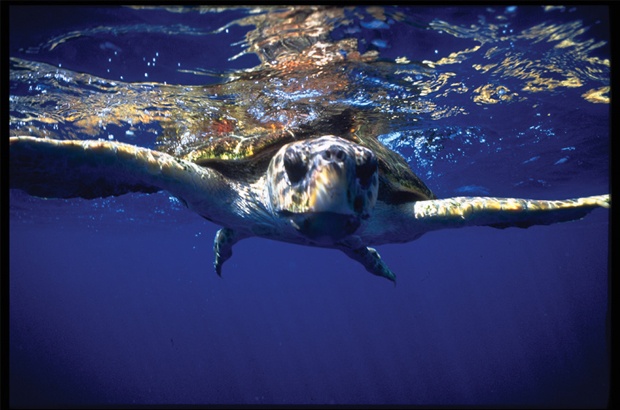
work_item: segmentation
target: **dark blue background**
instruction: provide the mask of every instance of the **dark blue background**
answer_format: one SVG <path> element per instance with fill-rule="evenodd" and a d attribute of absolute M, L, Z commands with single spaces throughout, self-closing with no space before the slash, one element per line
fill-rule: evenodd
<path fill-rule="evenodd" d="M 255 403 L 358 404 L 524 405 L 570 407 L 604 406 L 609 392 L 607 331 L 608 297 L 608 211 L 598 209 L 582 221 L 526 229 L 471 228 L 430 233 L 412 244 L 380 246 L 379 252 L 399 278 L 397 286 L 373 276 L 339 251 L 304 247 L 258 239 L 240 241 L 219 279 L 212 270 L 212 239 L 218 227 L 173 204 L 164 193 L 92 201 L 20 199 L 12 203 L 10 233 L 10 402 L 17 406 L 42 405 Z M 120 47 L 122 56 L 108 67 L 119 72 L 107 74 L 107 55 L 82 54 L 78 43 L 68 51 L 26 53 L 26 49 L 70 31 L 103 25 L 183 23 L 210 32 L 242 13 L 201 14 L 107 8 L 59 9 L 54 8 L 11 8 L 11 54 L 115 79 L 122 74 L 125 81 L 144 81 L 142 58 L 160 52 L 157 68 L 150 71 L 148 81 L 188 84 L 217 80 L 177 72 L 177 63 L 217 71 L 255 66 L 258 59 L 250 55 L 228 63 L 227 59 L 242 50 L 229 44 L 240 40 L 247 28 L 233 26 L 221 43 L 206 42 L 203 36 L 174 37 L 179 44 L 164 43 L 146 34 L 100 35 L 96 41 Z M 511 189 L 540 198 L 545 186 L 504 186 L 492 167 L 499 162 L 521 164 L 517 146 L 502 151 L 485 164 L 488 152 L 480 152 L 480 166 L 435 162 L 431 188 L 445 197 L 461 185 L 480 184 L 496 194 L 510 195 Z M 606 191 L 605 164 L 570 183 L 550 169 L 542 177 L 554 184 L 553 197 L 599 194 Z M 436 59 L 427 46 L 442 50 L 466 48 L 466 39 L 443 44 L 430 40 L 436 34 L 418 31 L 421 40 L 404 54 Z M 607 160 L 598 143 L 592 152 L 580 146 L 581 160 L 589 164 Z M 465 7 L 459 22 L 456 10 L 443 10 L 453 23 L 467 24 L 476 13 Z M 394 46 L 383 51 L 386 58 L 400 55 L 396 40 L 384 31 L 377 33 Z M 535 12 L 520 20 L 525 28 L 539 21 Z M 440 13 L 439 9 L 420 9 L 420 19 Z M 508 111 L 503 119 L 518 122 L 519 112 Z M 594 21 L 602 17 L 596 10 L 582 17 Z M 570 144 L 550 140 L 550 151 Z M 575 160 L 567 174 L 581 175 Z M 444 186 L 438 166 L 449 170 Z M 470 126 L 455 119 L 454 126 Z M 586 110 L 596 110 L 580 100 Z M 527 115 L 525 121 L 541 120 Z"/>

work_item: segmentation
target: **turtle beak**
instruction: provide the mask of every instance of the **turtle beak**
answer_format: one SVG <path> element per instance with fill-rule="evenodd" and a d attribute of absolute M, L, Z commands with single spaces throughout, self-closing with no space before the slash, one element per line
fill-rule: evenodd
<path fill-rule="evenodd" d="M 330 212 L 348 215 L 354 215 L 363 219 L 367 218 L 375 204 L 378 188 L 377 182 L 378 176 L 378 167 L 376 158 L 373 153 L 368 150 L 363 154 L 354 155 L 350 152 L 346 152 L 341 146 L 333 145 L 314 158 L 307 187 L 308 211 L 313 212 Z"/>
<path fill-rule="evenodd" d="M 351 188 L 348 183 L 345 170 L 342 165 L 331 163 L 323 166 L 316 170 L 312 178 L 312 183 L 309 187 L 309 198 L 308 203 L 309 209 L 313 212 L 331 212 L 343 214 L 350 214 L 354 211 L 351 205 Z"/>

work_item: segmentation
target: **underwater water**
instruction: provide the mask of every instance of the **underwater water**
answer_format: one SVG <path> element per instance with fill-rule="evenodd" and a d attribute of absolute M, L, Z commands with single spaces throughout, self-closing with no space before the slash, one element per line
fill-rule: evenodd
<path fill-rule="evenodd" d="M 595 210 L 583 220 L 525 229 L 476 227 L 427 233 L 415 242 L 377 247 L 397 277 L 397 285 L 372 275 L 341 252 L 252 238 L 237 243 L 220 279 L 213 270 L 213 237 L 219 227 L 201 218 L 165 192 L 95 199 L 41 199 L 13 189 L 10 193 L 9 274 L 9 397 L 11 406 L 80 406 L 150 404 L 367 404 L 580 407 L 605 407 L 610 391 L 608 329 L 609 211 Z M 182 154 L 214 135 L 248 135 L 266 129 L 294 129 L 350 106 L 384 144 L 400 153 L 438 197 L 477 195 L 554 199 L 603 194 L 609 192 L 610 84 L 609 9 L 601 6 L 564 6 L 358 7 L 292 11 L 285 7 L 256 9 L 152 8 L 10 5 L 10 134 L 69 139 L 110 139 Z"/>

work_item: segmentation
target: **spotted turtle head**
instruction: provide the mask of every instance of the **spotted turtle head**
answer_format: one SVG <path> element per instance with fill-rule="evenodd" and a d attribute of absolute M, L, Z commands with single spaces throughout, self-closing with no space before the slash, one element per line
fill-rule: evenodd
<path fill-rule="evenodd" d="M 318 242 L 334 242 L 355 232 L 363 220 L 368 218 L 377 200 L 378 188 L 378 160 L 371 150 L 342 138 L 330 135 L 317 138 L 294 142 L 284 145 L 271 160 L 268 170 L 267 180 L 270 203 L 273 211 L 281 217 L 303 236 Z"/>

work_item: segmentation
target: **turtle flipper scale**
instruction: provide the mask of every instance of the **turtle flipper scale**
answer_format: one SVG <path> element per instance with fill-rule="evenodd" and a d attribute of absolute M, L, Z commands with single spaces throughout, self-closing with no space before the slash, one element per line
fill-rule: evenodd
<path fill-rule="evenodd" d="M 415 224 L 422 224 L 429 230 L 445 228 L 453 228 L 461 226 L 489 226 L 498 228 L 515 227 L 525 228 L 535 225 L 544 225 L 581 219 L 593 210 L 600 207 L 605 208 L 610 208 L 610 195 L 605 195 L 594 196 L 562 200 L 541 200 L 510 198 L 476 197 L 457 197 L 439 200 L 418 201 L 407 205 L 406 213 L 415 220 Z"/>

